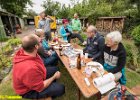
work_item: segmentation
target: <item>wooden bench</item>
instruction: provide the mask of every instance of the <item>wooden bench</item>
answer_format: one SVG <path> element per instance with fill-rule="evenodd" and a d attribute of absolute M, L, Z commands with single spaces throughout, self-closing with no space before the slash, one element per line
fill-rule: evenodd
<path fill-rule="evenodd" d="M 52 100 L 52 98 L 50 97 L 46 97 L 48 98 L 36 99 L 32 99 L 35 100 Z"/>

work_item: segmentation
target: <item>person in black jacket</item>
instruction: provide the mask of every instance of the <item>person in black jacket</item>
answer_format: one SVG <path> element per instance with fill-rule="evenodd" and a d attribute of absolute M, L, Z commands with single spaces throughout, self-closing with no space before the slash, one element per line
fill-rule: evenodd
<path fill-rule="evenodd" d="M 105 41 L 103 36 L 98 33 L 96 27 L 93 26 L 93 25 L 89 25 L 91 26 L 88 26 L 87 31 L 87 38 L 88 36 L 87 40 L 87 44 L 85 48 L 83 50 L 84 53 L 88 53 L 88 57 L 93 59 L 93 61 L 96 61 L 102 64 L 103 64 L 103 50 Z"/>
<path fill-rule="evenodd" d="M 107 33 L 106 40 L 106 44 L 104 48 L 104 69 L 108 71 L 109 72 L 113 73 L 115 76 L 115 80 L 117 81 L 118 79 L 120 83 L 124 85 L 126 84 L 125 71 L 125 67 L 124 69 L 126 62 L 126 52 L 124 47 L 122 43 L 121 44 L 122 38 L 122 36 L 120 32 L 119 31 L 116 31 L 112 32 L 108 34 Z"/>

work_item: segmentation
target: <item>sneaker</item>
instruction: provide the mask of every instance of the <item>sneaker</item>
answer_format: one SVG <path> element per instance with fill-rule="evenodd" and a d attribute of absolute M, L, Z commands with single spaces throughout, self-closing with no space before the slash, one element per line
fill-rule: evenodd
<path fill-rule="evenodd" d="M 87 43 L 86 41 L 85 41 L 81 44 L 85 46 Z"/>

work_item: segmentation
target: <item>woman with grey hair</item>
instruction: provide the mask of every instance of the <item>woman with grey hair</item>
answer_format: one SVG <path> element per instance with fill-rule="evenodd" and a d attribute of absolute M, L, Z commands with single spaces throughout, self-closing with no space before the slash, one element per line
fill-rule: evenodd
<path fill-rule="evenodd" d="M 126 52 L 124 47 L 122 43 L 121 44 L 122 38 L 122 36 L 120 32 L 118 31 L 112 31 L 114 32 L 109 32 L 111 33 L 107 34 L 106 39 L 106 44 L 104 50 L 104 69 L 114 74 L 116 79 L 114 80 L 118 81 L 119 79 L 120 84 L 121 84 L 125 85 L 126 83 L 125 72 L 126 56 Z"/>

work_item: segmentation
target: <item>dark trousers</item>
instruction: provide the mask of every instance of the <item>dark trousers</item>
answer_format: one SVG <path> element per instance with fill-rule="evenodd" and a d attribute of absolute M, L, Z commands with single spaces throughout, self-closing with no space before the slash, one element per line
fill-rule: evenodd
<path fill-rule="evenodd" d="M 21 96 L 24 98 L 31 99 L 38 99 L 42 98 L 49 97 L 55 98 L 64 94 L 65 93 L 65 89 L 64 85 L 61 84 L 55 81 L 51 83 L 47 88 L 40 92 L 38 92 L 34 90 L 31 91 Z M 53 76 L 56 71 L 58 71 L 58 67 L 47 67 L 47 75 L 46 79 L 47 79 Z"/>
<path fill-rule="evenodd" d="M 67 38 L 67 39 L 70 44 L 70 40 L 74 38 L 78 38 L 82 44 L 84 41 L 80 34 L 76 33 L 71 33 Z"/>
<path fill-rule="evenodd" d="M 48 66 L 52 66 L 57 65 L 58 61 L 58 57 L 56 53 L 54 53 L 54 54 L 48 57 L 44 58 L 42 58 L 46 67 Z"/>
<path fill-rule="evenodd" d="M 48 40 L 51 41 L 52 39 L 51 35 L 51 31 L 47 32 L 45 32 L 45 38 L 47 42 Z"/>

